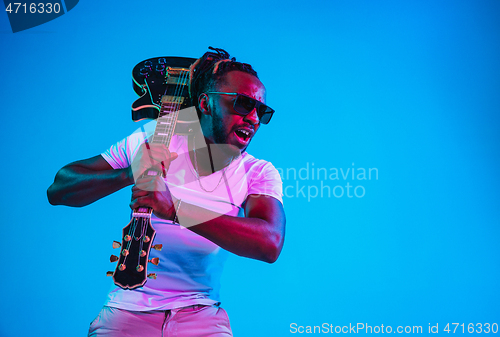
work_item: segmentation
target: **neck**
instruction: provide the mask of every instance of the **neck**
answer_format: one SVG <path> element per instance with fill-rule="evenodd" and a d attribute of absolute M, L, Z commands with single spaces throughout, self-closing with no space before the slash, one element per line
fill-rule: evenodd
<path fill-rule="evenodd" d="M 223 169 L 228 166 L 241 154 L 238 148 L 234 146 L 226 144 L 215 144 L 207 140 L 201 133 L 189 138 L 189 144 L 191 162 L 200 176 L 206 176 Z"/>

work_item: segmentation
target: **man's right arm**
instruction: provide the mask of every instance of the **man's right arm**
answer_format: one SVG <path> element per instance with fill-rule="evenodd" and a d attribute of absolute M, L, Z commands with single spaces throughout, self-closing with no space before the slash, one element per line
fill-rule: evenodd
<path fill-rule="evenodd" d="M 100 155 L 91 158 L 71 163 L 65 166 L 58 171 L 52 185 L 48 188 L 47 193 L 49 202 L 53 205 L 64 205 L 76 207 L 80 207 L 88 205 L 127 186 L 134 184 L 134 178 L 130 167 L 121 169 L 113 169 L 107 161 Z"/>

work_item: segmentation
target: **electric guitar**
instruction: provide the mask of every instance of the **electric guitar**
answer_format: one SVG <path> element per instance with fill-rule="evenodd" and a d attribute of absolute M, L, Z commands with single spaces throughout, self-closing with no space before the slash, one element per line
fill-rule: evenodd
<path fill-rule="evenodd" d="M 179 113 L 180 110 L 191 106 L 188 90 L 189 80 L 189 66 L 197 59 L 178 57 L 159 57 L 145 60 L 134 66 L 132 74 L 134 91 L 141 97 L 132 104 L 132 120 L 137 121 L 144 119 L 157 119 L 157 125 L 150 143 L 162 143 L 168 147 L 173 133 L 184 134 L 190 134 L 198 120 L 195 109 L 186 109 Z M 151 248 L 161 250 L 162 244 L 152 245 L 156 234 L 150 220 L 153 209 L 145 207 L 140 207 L 133 210 L 132 218 L 128 225 L 123 228 L 121 242 L 113 241 L 113 248 L 121 248 L 119 256 L 111 255 L 110 262 L 118 262 L 115 271 L 106 273 L 112 275 L 115 284 L 125 289 L 133 289 L 143 286 L 149 278 L 156 279 L 156 274 L 148 274 L 147 270 L 148 262 L 158 265 L 160 261 L 156 258 L 149 258 Z M 148 170 L 143 175 L 152 176 L 162 174 L 154 170 Z"/>

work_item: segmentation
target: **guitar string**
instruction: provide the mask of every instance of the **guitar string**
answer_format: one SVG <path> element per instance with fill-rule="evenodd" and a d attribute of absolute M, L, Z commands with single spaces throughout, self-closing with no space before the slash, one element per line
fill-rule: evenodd
<path fill-rule="evenodd" d="M 181 101 L 182 97 L 180 95 L 182 92 L 185 81 L 187 77 L 188 72 L 181 70 L 183 76 L 181 76 L 180 84 L 177 83 L 175 91 L 174 96 L 177 101 L 173 105 L 169 105 L 169 123 L 166 130 L 167 131 L 167 135 L 172 132 L 175 126 L 172 122 L 173 118 L 172 114 L 172 110 L 177 117 L 179 108 L 182 103 Z M 130 239 L 127 243 L 126 249 L 130 254 L 130 247 L 132 243 L 132 239 L 136 239 L 135 233 L 137 229 L 137 223 L 139 220 L 136 216 L 131 221 L 131 226 L 128 233 Z M 140 264 L 140 259 L 143 246 L 143 238 L 145 237 L 146 227 L 144 222 L 144 218 L 140 218 L 140 222 L 141 234 L 139 238 L 140 242 L 138 261 L 138 267 Z M 146 86 L 148 87 L 152 103 L 155 104 L 151 95 L 151 91 L 148 84 L 146 79 Z M 156 141 L 156 132 L 154 132 L 152 140 L 154 144 Z M 127 260 L 128 254 L 124 256 L 123 264 L 125 265 Z M 164 112 L 163 103 L 160 108 L 160 113 Z M 164 93 L 165 96 L 167 93 L 168 87 L 166 87 Z M 167 146 L 170 144 L 166 144 Z"/>
<path fill-rule="evenodd" d="M 142 229 L 140 238 L 139 239 L 140 243 L 139 248 L 137 268 L 138 267 L 142 264 L 140 262 L 141 257 L 141 253 L 143 249 L 143 243 L 144 241 L 147 224 L 147 221 L 144 219 L 146 218 L 141 218 L 141 229 Z M 140 271 L 136 269 L 138 272 L 142 272 Z M 145 264 L 146 266 L 146 263 Z"/>
<path fill-rule="evenodd" d="M 178 115 L 179 108 L 182 103 L 182 96 L 181 96 L 184 85 L 187 79 L 188 72 L 181 70 L 182 73 L 180 77 L 178 77 L 178 82 L 175 89 L 174 96 L 175 100 L 168 106 L 168 121 L 171 122 L 166 125 L 168 125 L 165 131 L 167 135 L 161 136 L 167 138 L 161 142 L 164 143 L 168 146 L 170 144 L 166 144 L 166 141 L 168 141 L 168 136 L 173 130 L 175 126 L 172 122 Z M 165 92 L 166 95 L 167 88 Z"/>
<path fill-rule="evenodd" d="M 182 70 L 182 75 L 180 78 L 180 84 L 178 84 L 176 92 L 177 102 L 174 108 L 175 108 L 175 112 L 173 117 L 174 123 L 171 124 L 171 130 L 172 134 L 173 134 L 180 110 L 180 108 L 182 104 L 182 97 L 183 99 L 182 93 L 185 88 L 184 88 L 188 78 L 189 72 L 187 71 Z"/>
<path fill-rule="evenodd" d="M 170 123 L 167 129 L 167 138 L 169 134 L 172 134 L 175 127 L 175 123 L 174 123 L 177 119 L 180 107 L 182 103 L 182 91 L 184 88 L 184 84 L 187 78 L 188 72 L 181 70 L 182 73 L 180 77 L 178 77 L 178 82 L 176 86 L 174 95 L 175 99 L 172 103 L 174 103 L 169 107 L 170 109 L 169 119 Z M 170 144 L 165 144 L 168 146 Z"/>
<path fill-rule="evenodd" d="M 176 88 L 176 93 L 177 102 L 176 102 L 174 107 L 175 111 L 173 118 L 176 123 L 179 114 L 179 110 L 182 103 L 182 92 L 184 89 L 185 84 L 188 77 L 189 73 L 188 71 L 181 70 L 182 74 L 180 78 L 179 82 Z M 173 133 L 175 126 L 173 122 L 171 125 L 171 130 L 169 130 Z"/>
<path fill-rule="evenodd" d="M 133 217 L 133 225 L 130 227 L 128 235 L 132 238 L 128 241 L 126 249 L 130 252 L 130 247 L 132 243 L 132 239 L 138 241 L 140 240 L 139 248 L 138 257 L 138 267 L 140 264 L 140 256 L 143 246 L 143 240 L 141 240 L 144 237 L 145 229 L 143 218 Z M 154 102 L 151 89 L 150 89 L 146 79 L 146 83 L 150 96 L 151 101 L 155 105 L 159 105 Z M 135 235 L 137 228 L 137 222 L 139 221 L 141 222 L 139 226 L 141 232 L 139 238 Z M 156 131 L 153 135 L 152 142 L 155 143 L 156 141 L 155 136 L 156 138 Z M 126 255 L 124 259 L 124 264 L 125 264 L 127 257 Z M 160 106 L 160 114 L 162 110 L 162 106 Z M 166 87 L 164 94 L 166 94 L 167 89 Z"/>
<path fill-rule="evenodd" d="M 182 98 L 181 94 L 183 89 L 183 84 L 187 78 L 188 71 L 182 71 L 183 76 L 180 80 L 180 85 L 178 82 L 173 96 L 177 102 L 173 102 L 173 106 L 169 104 L 168 111 L 169 109 L 168 117 L 168 121 L 171 122 L 166 125 L 168 125 L 165 131 L 166 135 L 161 137 L 167 138 L 161 142 L 166 143 L 168 140 L 168 135 L 172 133 L 175 126 L 173 122 L 177 119 L 172 117 L 172 113 L 173 111 L 176 118 L 178 116 L 179 108 L 182 103 Z M 143 245 L 147 224 L 142 217 L 141 222 L 140 229 L 141 227 L 140 245 L 138 253 L 138 266 L 142 264 L 140 264 L 141 253 L 143 249 Z M 153 136 L 153 143 L 156 143 L 156 138 L 157 132 L 155 132 Z M 163 103 L 159 112 L 164 112 Z M 167 93 L 168 87 L 164 90 L 164 95 L 168 94 Z M 160 118 L 165 117 L 160 114 Z M 134 231 L 134 239 L 135 237 L 135 229 Z M 168 146 L 169 144 L 164 144 Z"/>

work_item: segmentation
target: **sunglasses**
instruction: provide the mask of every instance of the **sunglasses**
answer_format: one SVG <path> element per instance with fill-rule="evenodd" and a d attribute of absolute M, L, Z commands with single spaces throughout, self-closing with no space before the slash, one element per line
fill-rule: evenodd
<path fill-rule="evenodd" d="M 238 93 L 216 92 L 206 92 L 206 94 L 210 94 L 231 95 L 236 96 L 233 107 L 236 112 L 241 115 L 245 116 L 249 114 L 254 108 L 257 110 L 257 114 L 259 118 L 260 123 L 265 124 L 269 123 L 275 111 L 273 109 L 257 100 L 246 95 Z"/>

